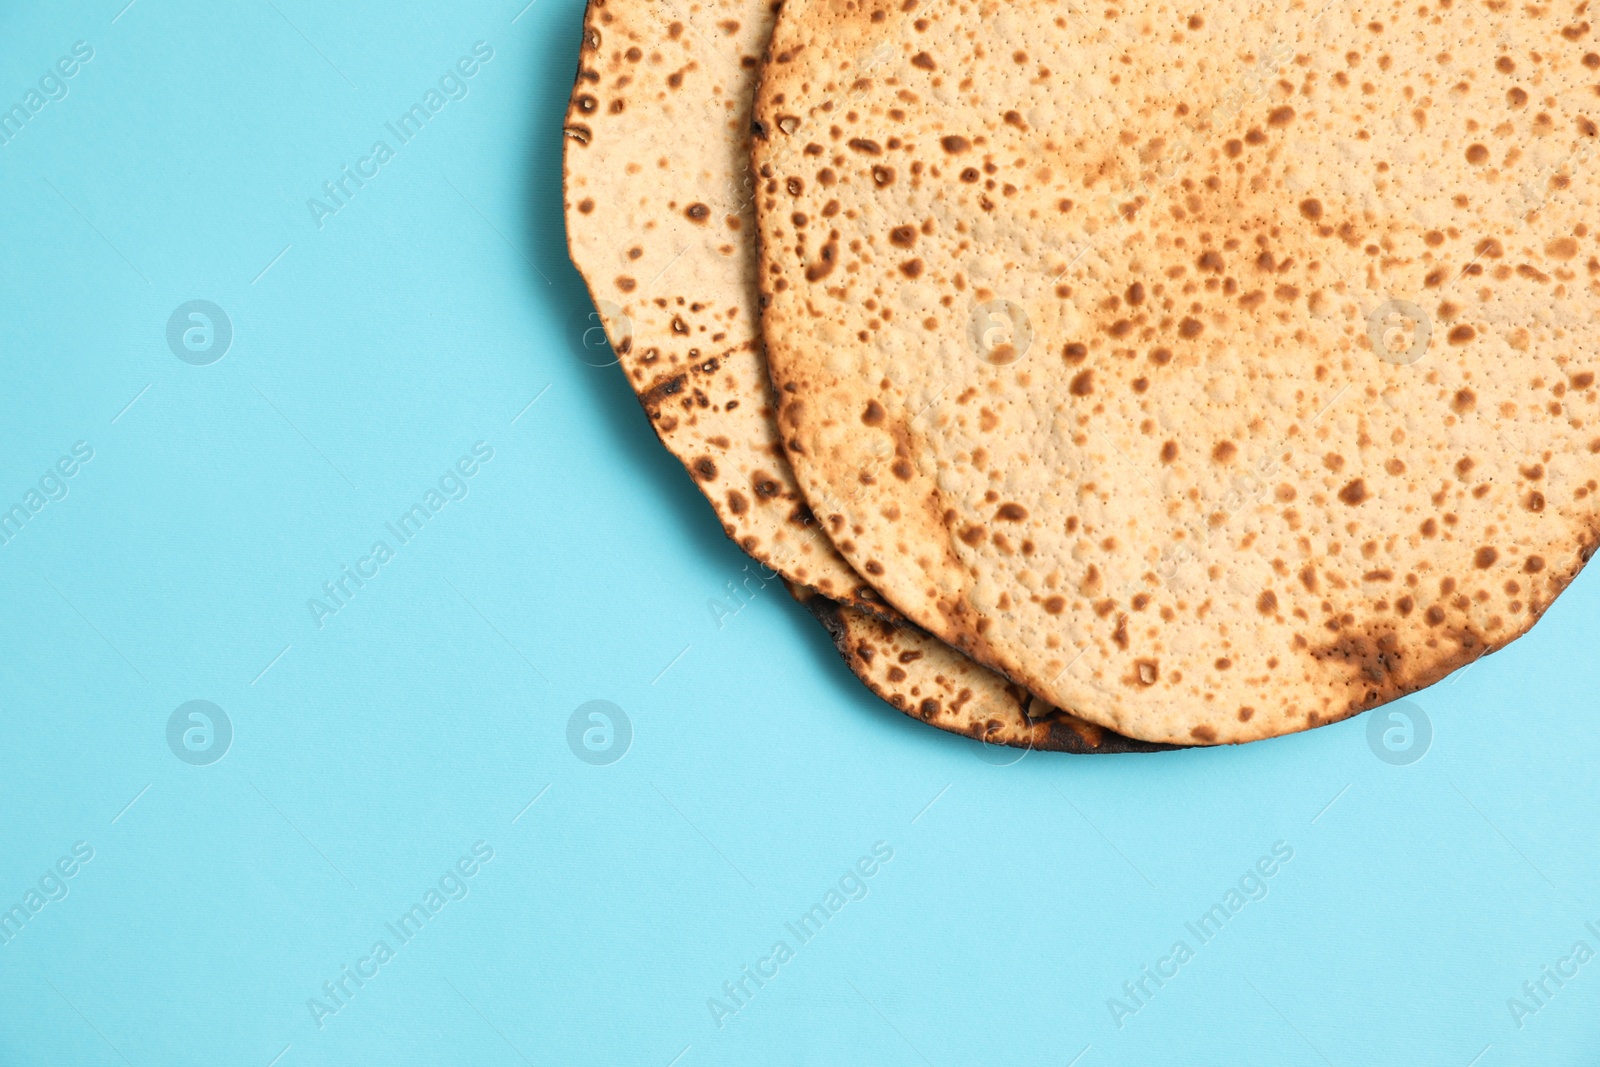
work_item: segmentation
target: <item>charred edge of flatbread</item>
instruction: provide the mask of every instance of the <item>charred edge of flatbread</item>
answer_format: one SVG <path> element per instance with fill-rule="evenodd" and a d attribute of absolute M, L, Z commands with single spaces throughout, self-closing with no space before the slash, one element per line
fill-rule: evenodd
<path fill-rule="evenodd" d="M 579 37 L 573 86 L 568 98 L 563 126 L 562 181 L 561 189 L 563 234 L 568 259 L 582 281 L 592 307 L 599 308 L 599 297 L 595 283 L 589 276 L 575 248 L 567 208 L 570 198 L 568 183 L 570 168 L 567 155 L 570 146 L 565 143 L 568 138 L 587 146 L 592 140 L 592 130 L 587 124 L 570 122 L 575 109 L 575 102 L 582 92 L 585 80 L 584 54 L 588 51 L 600 47 L 592 21 L 598 6 L 603 6 L 603 0 L 587 0 Z"/>
<path fill-rule="evenodd" d="M 597 5 L 596 0 L 588 0 L 580 29 L 572 90 L 569 94 L 564 118 L 571 115 L 585 79 L 583 53 L 590 48 L 598 49 L 598 43 L 592 21 Z M 572 138 L 587 146 L 592 135 L 590 128 L 584 124 L 563 122 L 563 138 Z M 562 211 L 568 254 L 593 299 L 595 290 L 573 255 L 571 236 L 565 225 L 565 210 Z M 563 208 L 567 201 L 565 148 L 563 144 L 562 191 Z"/>
<path fill-rule="evenodd" d="M 691 365 L 688 369 L 663 375 L 644 388 L 635 390 L 635 396 L 658 440 L 667 448 L 661 422 L 661 410 L 663 405 L 689 388 L 691 373 L 713 373 L 719 365 L 720 357 L 710 357 Z M 906 623 L 904 616 L 886 602 L 873 586 L 861 579 L 847 594 L 848 598 L 838 598 L 841 602 L 891 624 L 902 625 Z M 831 543 L 807 505 L 802 500 L 791 518 L 792 523 L 807 534 L 819 537 L 824 545 L 831 548 Z M 832 596 L 786 578 L 786 582 L 796 589 L 826 600 L 836 599 Z M 722 527 L 725 535 L 748 554 L 748 550 L 724 522 Z M 692 480 L 696 477 L 693 469 L 685 467 Z M 757 560 L 764 566 L 771 566 L 764 561 Z"/>
<path fill-rule="evenodd" d="M 1367 687 L 1338 713 L 1314 717 L 1302 730 L 1346 720 L 1419 691 L 1496 652 L 1525 636 L 1569 587 L 1600 547 L 1600 527 L 1583 532 L 1581 543 L 1562 571 L 1550 580 L 1550 598 L 1532 607 L 1526 629 L 1496 640 L 1472 628 L 1456 627 L 1445 630 L 1457 647 L 1418 664 L 1416 654 L 1408 658 L 1388 629 L 1371 625 L 1310 649 L 1309 654 L 1319 661 L 1340 663 L 1348 672 L 1353 683 L 1365 683 Z"/>
<path fill-rule="evenodd" d="M 823 626 L 846 665 L 867 688 L 886 703 L 910 717 L 940 730 L 1010 747 L 1077 754 L 1115 754 L 1153 752 L 1185 747 L 1131 739 L 1051 707 L 1012 683 L 1006 683 L 1014 704 L 1004 719 L 993 715 L 970 722 L 964 732 L 935 721 L 923 719 L 903 696 L 888 691 L 868 674 L 853 644 L 849 626 L 842 613 L 851 609 L 793 582 L 785 582 L 790 592 Z M 919 630 L 903 618 L 890 624 L 902 629 Z M 875 623 L 887 621 L 874 617 Z"/>
<path fill-rule="evenodd" d="M 703 488 L 691 457 L 674 448 L 662 419 L 664 404 L 691 386 L 690 375 L 713 374 L 729 354 L 740 346 L 736 345 L 721 352 L 686 364 L 681 370 L 665 373 L 647 386 L 622 367 L 626 381 L 641 406 L 658 441 L 683 465 L 716 517 L 726 536 L 758 562 L 772 570 L 772 560 L 755 555 L 750 545 L 740 540 L 730 523 L 723 518 L 717 502 Z M 599 48 L 596 10 L 605 7 L 605 0 L 588 0 L 579 37 L 578 57 L 562 135 L 587 147 L 594 133 L 587 123 L 573 120 L 578 113 L 574 104 L 586 91 L 585 53 Z M 893 623 L 903 619 L 866 580 L 856 576 L 857 580 L 848 590 L 833 590 L 824 594 Z M 567 152 L 570 146 L 563 145 L 562 192 L 564 238 L 569 260 L 577 272 L 594 307 L 599 308 L 599 290 L 578 256 L 565 207 L 569 201 Z M 788 522 L 802 532 L 798 536 L 814 536 L 823 555 L 832 555 L 835 549 L 791 477 L 797 504 Z M 627 344 L 617 357 L 628 355 Z"/>

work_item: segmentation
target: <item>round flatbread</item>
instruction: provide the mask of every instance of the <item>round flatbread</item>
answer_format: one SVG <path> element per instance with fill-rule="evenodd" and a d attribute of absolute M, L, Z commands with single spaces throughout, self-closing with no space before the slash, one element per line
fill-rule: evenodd
<path fill-rule="evenodd" d="M 990 745 L 1085 754 L 1110 754 L 1154 751 L 1172 747 L 1130 739 L 1056 709 L 914 627 L 893 622 L 863 610 L 841 604 L 789 582 L 790 592 L 822 622 L 847 666 L 880 698 L 909 716 L 949 732 L 962 734 Z"/>
<path fill-rule="evenodd" d="M 756 63 L 777 15 L 770 2 L 738 0 L 677 8 L 654 0 L 592 0 L 587 9 L 579 72 L 569 111 L 565 160 L 568 237 L 572 258 L 587 281 L 609 339 L 664 444 L 689 467 L 735 541 L 791 580 L 790 588 L 827 627 L 847 664 L 878 696 L 927 723 L 996 744 L 1084 752 L 1144 751 L 1150 748 L 1037 704 L 1027 716 L 1031 696 L 910 626 L 846 565 L 809 518 L 781 448 L 757 326 L 752 182 L 748 172 L 749 110 L 756 84 Z M 695 131 L 693 136 L 663 138 L 664 130 Z"/>
<path fill-rule="evenodd" d="M 756 64 L 772 28 L 772 12 L 743 0 L 708 0 L 680 5 L 666 0 L 593 0 L 587 7 L 577 77 L 565 124 L 564 193 L 569 253 L 588 288 L 611 345 L 663 444 L 685 465 L 736 544 L 783 575 L 841 600 L 882 604 L 874 591 L 855 574 L 817 530 L 777 439 L 769 382 L 757 332 L 753 268 L 753 211 L 746 163 Z"/>
<path fill-rule="evenodd" d="M 1055 704 L 1127 736 L 1177 743 L 1239 742 L 1321 725 L 1412 692 L 1527 631 L 1596 546 L 1600 461 L 1595 320 L 1600 239 L 1593 168 L 1600 110 L 1600 53 L 1583 6 L 1286 4 L 1207 0 L 1182 8 L 1133 1 L 1091 11 L 1042 0 L 798 0 L 781 12 L 756 105 L 763 327 L 786 448 L 808 500 L 846 558 L 916 623 Z"/>

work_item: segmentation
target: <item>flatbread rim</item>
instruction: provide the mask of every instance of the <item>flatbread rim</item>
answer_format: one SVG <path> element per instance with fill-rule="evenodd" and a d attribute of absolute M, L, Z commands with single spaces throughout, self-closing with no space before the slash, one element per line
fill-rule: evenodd
<path fill-rule="evenodd" d="M 587 0 L 578 37 L 577 61 L 563 116 L 561 186 L 563 237 L 568 260 L 582 281 L 591 308 L 604 324 L 606 318 L 599 310 L 601 299 L 596 283 L 577 254 L 569 215 L 571 167 L 568 140 L 587 141 L 577 135 L 570 122 L 576 102 L 585 90 L 583 57 L 590 44 L 592 34 L 597 34 L 597 12 L 605 6 L 605 0 Z M 775 565 L 770 551 L 757 555 L 737 540 L 717 500 L 704 491 L 689 472 L 688 461 L 674 450 L 651 412 L 651 401 L 663 399 L 661 393 L 673 394 L 680 390 L 688 375 L 687 369 L 668 382 L 659 381 L 646 392 L 639 392 L 624 370 L 625 384 L 643 412 L 653 434 L 665 450 L 684 470 L 711 511 L 724 535 L 743 553 L 769 569 L 782 573 L 783 569 Z M 838 591 L 816 592 L 893 621 L 901 618 L 874 587 L 846 561 L 845 566 L 856 576 L 856 585 L 843 597 Z M 813 517 L 811 526 L 799 535 L 815 537 L 830 552 L 838 552 L 820 523 Z M 724 353 L 736 350 L 742 345 L 735 344 L 723 349 Z M 758 333 L 753 344 L 765 345 Z M 785 455 L 783 461 L 790 469 L 792 479 L 792 466 Z"/>
<path fill-rule="evenodd" d="M 1048 705 L 1006 678 L 1016 700 L 1016 706 L 1007 710 L 1007 716 L 972 722 L 963 731 L 944 721 L 919 715 L 899 694 L 887 690 L 868 673 L 857 649 L 853 646 L 843 613 L 854 609 L 793 583 L 786 583 L 790 593 L 823 625 L 845 665 L 866 688 L 890 707 L 917 721 L 941 731 L 985 743 L 1020 749 L 1083 755 L 1109 755 L 1174 751 L 1197 747 L 1145 741 L 1128 737 L 1055 708 L 1036 718 L 1027 709 Z M 926 633 L 907 620 L 899 626 Z M 973 661 L 978 670 L 986 669 Z"/>

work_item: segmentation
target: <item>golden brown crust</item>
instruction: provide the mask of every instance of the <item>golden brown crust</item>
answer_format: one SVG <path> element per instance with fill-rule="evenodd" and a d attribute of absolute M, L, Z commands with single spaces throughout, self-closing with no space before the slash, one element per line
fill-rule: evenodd
<path fill-rule="evenodd" d="M 1047 705 L 1023 689 L 972 662 L 947 645 L 907 623 L 896 624 L 789 583 L 788 590 L 822 622 L 847 666 L 873 693 L 904 714 L 945 731 L 960 734 L 992 745 L 1083 754 L 1107 754 L 1157 751 L 1172 747 L 1127 738 Z"/>
<path fill-rule="evenodd" d="M 1050 2 L 800 0 L 781 14 L 755 108 L 763 325 L 785 444 L 803 491 L 845 557 L 914 622 L 1051 701 L 1130 737 L 1200 745 L 1251 740 L 1332 722 L 1422 687 L 1526 632 L 1587 559 L 1600 532 L 1599 218 L 1590 158 L 1600 130 L 1596 42 L 1580 7 L 1465 6 L 1379 18 L 1340 6 L 1287 9 L 1250 0 L 1204 2 L 1178 22 L 1159 5 L 1114 7 L 1092 20 Z M 1415 348 L 1392 335 L 1399 309 L 1432 333 Z"/>
<path fill-rule="evenodd" d="M 649 1 L 590 0 L 586 10 L 579 66 L 566 118 L 563 181 L 568 248 L 620 363 L 662 443 L 681 461 L 720 519 L 727 535 L 752 556 L 790 578 L 851 603 L 883 610 L 881 598 L 839 556 L 814 523 L 778 441 L 770 387 L 756 329 L 753 250 L 754 217 L 742 172 L 757 58 L 771 29 L 772 11 L 743 0 L 713 0 L 677 7 Z"/>
<path fill-rule="evenodd" d="M 564 174 L 569 250 L 599 309 L 604 327 L 659 438 L 688 468 L 740 547 L 782 573 L 852 605 L 842 606 L 818 596 L 810 601 L 820 618 L 844 619 L 862 633 L 870 621 L 891 631 L 905 620 L 838 557 L 799 494 L 780 444 L 756 323 L 754 226 L 747 185 L 740 181 L 754 76 L 752 52 L 764 44 L 775 14 L 765 1 L 726 0 L 685 10 L 688 23 L 654 0 L 592 0 L 586 13 L 583 48 L 569 112 Z M 1021 691 L 922 634 L 907 630 L 943 668 L 981 693 Z M 1067 726 L 1043 719 L 1028 731 L 1044 747 L 1063 747 L 1049 738 Z M 1089 751 L 1100 743 L 1096 729 L 1080 723 L 1071 743 Z M 879 695 L 901 701 L 921 690 L 885 680 Z M 671 296 L 646 294 L 651 278 L 682 285 Z M 675 144 L 662 139 L 662 130 L 684 132 Z M 714 233 L 714 248 L 695 240 Z"/>

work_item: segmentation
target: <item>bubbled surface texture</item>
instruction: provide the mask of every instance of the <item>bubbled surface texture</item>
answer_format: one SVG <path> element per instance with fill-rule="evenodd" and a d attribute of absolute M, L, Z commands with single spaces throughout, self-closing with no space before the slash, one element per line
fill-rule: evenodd
<path fill-rule="evenodd" d="M 748 166 L 750 112 L 761 54 L 777 15 L 769 0 L 736 0 L 673 10 L 650 0 L 592 0 L 587 11 L 579 71 L 567 119 L 566 208 L 570 254 L 589 284 L 609 339 L 663 442 L 685 463 L 740 546 L 805 588 L 790 587 L 827 627 L 847 665 L 884 701 L 930 725 L 1003 745 L 1101 753 L 1147 748 L 1038 704 L 1018 687 L 909 625 L 841 560 L 805 508 L 780 445 L 757 320 L 754 184 Z"/>
<path fill-rule="evenodd" d="M 1593 165 L 1600 94 L 1600 54 L 1583 5 L 1328 3 L 1069 4 L 797 0 L 781 12 L 755 108 L 763 325 L 786 449 L 809 501 L 846 558 L 912 620 L 1057 705 L 1133 738 L 1189 744 L 1247 741 L 1331 722 L 1421 687 L 1526 631 L 1594 548 L 1600 429 L 1594 380 L 1597 240 Z"/>
<path fill-rule="evenodd" d="M 588 285 L 611 345 L 661 440 L 688 470 L 733 539 L 748 553 L 791 579 L 843 600 L 880 602 L 816 529 L 779 443 L 755 313 L 753 187 L 746 164 L 751 102 L 760 55 L 772 28 L 772 8 L 739 0 L 716 0 L 677 7 L 646 0 L 594 0 L 587 9 L 577 77 L 566 120 L 564 195 L 570 256 Z"/>

